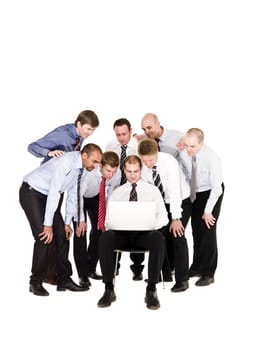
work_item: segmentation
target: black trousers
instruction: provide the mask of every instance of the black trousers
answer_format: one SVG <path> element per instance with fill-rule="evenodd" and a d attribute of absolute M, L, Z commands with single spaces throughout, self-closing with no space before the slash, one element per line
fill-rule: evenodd
<path fill-rule="evenodd" d="M 31 188 L 27 183 L 23 182 L 19 191 L 19 200 L 29 222 L 35 242 L 34 243 L 32 264 L 30 280 L 31 283 L 42 282 L 46 276 L 48 264 L 48 247 L 49 245 L 40 240 L 39 233 L 43 232 L 43 224 L 46 206 L 47 196 Z M 69 259 L 68 261 L 69 247 L 69 242 L 66 238 L 63 219 L 60 211 L 63 198 L 63 195 L 61 195 L 60 201 L 53 220 L 53 239 L 55 244 L 56 258 L 57 276 L 58 282 L 63 282 L 69 280 L 72 273 L 72 269 Z"/>
<path fill-rule="evenodd" d="M 98 211 L 99 195 L 91 198 L 84 198 L 84 211 L 85 221 L 87 218 L 87 213 L 89 218 L 91 227 L 90 226 L 89 243 L 87 241 L 87 236 L 86 231 L 83 236 L 79 237 L 78 238 L 75 232 L 73 242 L 74 242 L 73 251 L 74 259 L 76 267 L 79 277 L 87 276 L 88 273 L 95 272 L 97 267 L 98 259 L 98 251 L 99 239 L 101 231 L 97 229 L 98 219 Z M 76 231 L 76 223 L 73 223 L 74 231 Z"/>
<path fill-rule="evenodd" d="M 149 250 L 148 269 L 148 284 L 153 283 L 154 284 L 159 282 L 160 271 L 163 263 L 164 253 L 164 235 L 159 231 L 145 231 L 141 232 L 125 231 L 116 231 L 110 230 L 103 233 L 100 238 L 99 249 L 99 255 L 104 284 L 105 283 L 112 283 L 114 274 L 115 258 L 114 250 L 117 249 L 144 249 Z"/>
<path fill-rule="evenodd" d="M 185 235 L 181 236 L 175 236 L 171 233 L 172 240 L 172 244 L 174 252 L 173 254 L 174 260 L 175 279 L 177 283 L 189 280 L 188 279 L 189 261 L 189 255 L 187 239 Z M 182 201 L 182 210 L 183 208 L 182 214 L 181 221 L 185 229 L 192 214 L 192 204 L 189 197 Z"/>
<path fill-rule="evenodd" d="M 86 276 L 88 273 L 95 272 L 99 258 L 99 242 L 102 232 L 97 229 L 98 219 L 99 195 L 91 198 L 84 198 L 84 212 L 85 220 L 87 213 L 89 218 L 91 226 L 90 230 L 88 248 L 87 247 L 87 236 L 86 232 L 82 237 L 78 237 L 74 233 L 74 244 L 73 251 L 74 259 L 76 267 L 79 277 Z M 132 271 L 135 273 L 140 273 L 143 269 L 144 254 L 132 254 L 131 252 L 130 256 L 133 263 L 131 266 Z M 74 222 L 74 232 L 76 229 L 76 225 Z M 118 263 L 119 267 L 120 265 L 119 261 Z"/>
<path fill-rule="evenodd" d="M 213 277 L 217 268 L 218 256 L 217 238 L 216 234 L 217 228 L 217 223 L 219 216 L 224 193 L 224 184 L 222 184 L 223 193 L 221 195 L 218 199 L 214 208 L 212 214 L 216 219 L 215 224 L 208 229 L 203 219 L 202 218 L 207 200 L 210 194 L 210 190 L 208 191 L 200 192 L 196 194 L 196 199 L 193 203 L 192 210 L 192 215 L 191 220 L 193 239 L 193 261 L 190 267 L 191 270 L 199 272 L 203 276 Z"/>

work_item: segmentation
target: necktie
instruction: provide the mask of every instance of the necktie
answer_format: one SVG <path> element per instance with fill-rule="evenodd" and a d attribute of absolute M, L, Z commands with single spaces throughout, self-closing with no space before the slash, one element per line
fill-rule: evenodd
<path fill-rule="evenodd" d="M 99 201 L 98 220 L 98 229 L 102 231 L 105 231 L 105 225 L 106 207 L 105 188 L 105 186 L 106 178 L 104 177 L 103 176 L 100 184 L 99 195 Z"/>
<path fill-rule="evenodd" d="M 161 182 L 160 176 L 158 172 L 157 171 L 157 167 L 156 165 L 152 167 L 152 175 L 154 183 L 155 186 L 158 187 L 163 198 L 165 197 L 165 195 L 162 183 Z"/>
<path fill-rule="evenodd" d="M 132 188 L 130 194 L 129 201 L 136 201 L 138 200 L 137 195 L 136 187 L 137 185 L 136 183 L 132 183 Z"/>
<path fill-rule="evenodd" d="M 121 178 L 120 185 L 124 184 L 127 180 L 124 172 L 124 161 L 126 157 L 126 153 L 127 145 L 122 145 L 121 148 L 120 162 Z"/>
<path fill-rule="evenodd" d="M 196 157 L 194 156 L 192 156 L 192 172 L 191 176 L 190 191 L 190 199 L 193 203 L 196 198 Z"/>
<path fill-rule="evenodd" d="M 156 144 L 157 142 L 158 150 L 159 152 L 160 150 L 160 143 L 159 145 L 160 139 L 159 138 L 155 138 Z"/>
<path fill-rule="evenodd" d="M 80 149 L 80 137 L 78 137 L 78 140 L 77 138 L 76 143 L 74 147 L 74 151 L 79 151 Z"/>
<path fill-rule="evenodd" d="M 80 168 L 79 171 L 77 182 L 77 220 L 79 226 L 80 218 L 80 187 L 81 179 L 83 172 L 84 168 Z"/>

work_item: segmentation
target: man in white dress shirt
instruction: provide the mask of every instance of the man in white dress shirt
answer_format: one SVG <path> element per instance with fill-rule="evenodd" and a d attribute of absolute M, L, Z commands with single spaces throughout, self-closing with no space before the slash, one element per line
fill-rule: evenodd
<path fill-rule="evenodd" d="M 110 141 L 106 146 L 106 151 L 113 151 L 117 153 L 119 157 L 120 161 L 120 168 L 122 175 L 120 181 L 120 186 L 126 182 L 126 178 L 124 170 L 124 162 L 125 158 L 129 155 L 136 155 L 137 153 L 138 141 L 132 135 L 133 130 L 129 121 L 125 118 L 120 118 L 114 121 L 113 127 L 116 137 L 115 139 Z M 133 273 L 133 280 L 138 281 L 142 280 L 143 278 L 142 272 L 144 267 L 143 263 L 144 259 L 144 254 L 135 254 L 131 253 L 130 257 L 133 263 L 130 267 Z M 118 270 L 121 264 L 118 261 Z"/>
<path fill-rule="evenodd" d="M 163 277 L 165 281 L 172 281 L 171 269 L 174 265 L 174 260 L 172 236 L 183 229 L 181 220 L 182 207 L 181 209 L 182 200 L 188 196 L 189 196 L 189 187 L 185 181 L 186 188 L 181 185 L 183 180 L 181 177 L 181 173 L 179 165 L 176 159 L 170 154 L 158 151 L 157 143 L 154 140 L 146 139 L 141 141 L 138 147 L 138 153 L 143 162 L 142 175 L 142 179 L 148 182 L 156 185 L 163 194 L 163 198 L 166 206 L 169 219 L 169 225 L 164 232 L 166 239 L 166 250 L 167 252 L 164 260 L 163 273 Z M 154 179 L 154 172 L 158 173 L 161 185 L 158 186 Z"/>
<path fill-rule="evenodd" d="M 141 180 L 141 170 L 142 164 L 140 158 L 136 155 L 125 158 L 124 169 L 127 178 L 127 182 L 115 190 L 110 197 L 110 201 L 129 201 L 132 192 L 136 191 L 137 201 L 150 201 L 155 203 L 155 222 L 154 224 L 155 230 L 149 231 L 125 231 L 127 232 L 112 230 L 107 231 L 100 237 L 99 254 L 103 277 L 103 281 L 105 285 L 105 291 L 102 297 L 98 302 L 98 307 L 109 307 L 116 299 L 113 283 L 114 267 L 114 249 L 127 249 L 127 247 L 137 249 L 145 249 L 149 250 L 148 274 L 148 282 L 145 299 L 146 305 L 149 309 L 158 309 L 160 305 L 157 295 L 156 288 L 156 284 L 159 280 L 159 276 L 163 260 L 164 250 L 164 238 L 162 234 L 159 230 L 164 226 L 166 226 L 168 221 L 166 209 L 161 195 L 159 191 L 156 187 Z M 127 296 L 132 304 L 135 301 L 131 299 L 131 294 Z M 135 218 L 131 217 L 131 224 Z M 106 227 L 107 225 L 107 215 L 106 217 Z M 120 214 L 122 209 L 120 205 Z"/>
<path fill-rule="evenodd" d="M 189 277 L 200 276 L 196 283 L 197 286 L 206 286 L 214 282 L 214 276 L 217 266 L 218 253 L 216 233 L 217 222 L 219 217 L 224 190 L 221 161 L 217 154 L 210 148 L 204 144 L 204 135 L 203 131 L 197 128 L 193 128 L 188 130 L 184 137 L 185 150 L 180 152 L 180 161 L 184 172 L 190 184 L 195 177 L 192 196 L 192 213 L 191 218 L 194 247 L 193 260 L 189 270 Z M 193 166 L 193 160 L 195 165 Z"/>

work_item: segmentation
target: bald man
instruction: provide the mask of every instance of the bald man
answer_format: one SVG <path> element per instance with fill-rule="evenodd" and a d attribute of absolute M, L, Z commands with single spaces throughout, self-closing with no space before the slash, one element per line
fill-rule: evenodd
<path fill-rule="evenodd" d="M 184 146 L 182 141 L 183 133 L 177 130 L 167 129 L 162 126 L 156 114 L 150 113 L 146 113 L 142 119 L 141 124 L 142 129 L 144 132 L 145 136 L 151 139 L 154 139 L 158 144 L 159 151 L 169 153 L 177 158 L 179 151 L 183 149 Z"/>

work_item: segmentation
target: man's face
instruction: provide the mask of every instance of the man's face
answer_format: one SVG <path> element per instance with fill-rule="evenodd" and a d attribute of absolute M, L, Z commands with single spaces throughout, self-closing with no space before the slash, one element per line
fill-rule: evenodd
<path fill-rule="evenodd" d="M 185 150 L 187 151 L 188 155 L 192 157 L 192 156 L 196 155 L 197 152 L 199 152 L 203 144 L 203 142 L 199 143 L 197 136 L 193 135 L 186 135 L 184 139 Z"/>
<path fill-rule="evenodd" d="M 140 157 L 143 163 L 146 167 L 151 169 L 155 164 L 157 161 L 158 157 L 158 153 L 151 155 L 141 155 Z"/>
<path fill-rule="evenodd" d="M 140 179 L 141 175 L 141 170 L 139 164 L 140 163 L 134 163 L 132 164 L 126 163 L 124 169 L 124 171 L 128 182 L 135 183 Z"/>
<path fill-rule="evenodd" d="M 114 130 L 116 137 L 118 141 L 121 145 L 125 145 L 130 141 L 132 133 L 132 129 L 129 130 L 127 125 L 123 125 L 119 126 L 115 126 Z"/>
<path fill-rule="evenodd" d="M 97 165 L 101 163 L 102 155 L 101 153 L 97 151 L 93 151 L 89 156 L 85 153 L 82 154 L 82 159 L 83 167 L 86 168 L 87 171 L 92 171 Z"/>
<path fill-rule="evenodd" d="M 160 126 L 159 122 L 154 120 L 155 119 L 149 118 L 145 118 L 144 120 L 143 118 L 141 125 L 142 129 L 147 137 L 152 139 L 160 137 L 159 136 Z"/>
<path fill-rule="evenodd" d="M 116 173 L 117 169 L 117 167 L 111 167 L 110 165 L 106 164 L 103 166 L 102 166 L 101 170 L 102 176 L 106 178 L 108 180 L 112 178 Z"/>
<path fill-rule="evenodd" d="M 78 120 L 77 127 L 77 131 L 80 137 L 84 138 L 84 139 L 91 135 L 94 132 L 95 128 L 94 128 L 90 125 L 89 124 L 85 124 L 81 125 L 81 124 Z"/>

